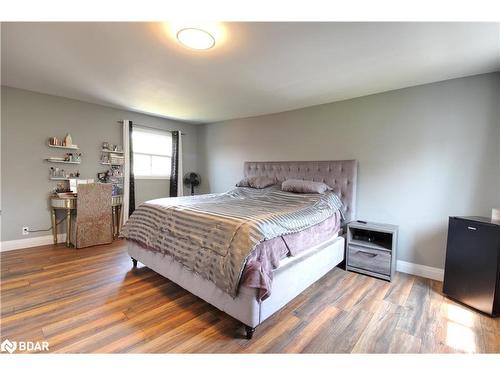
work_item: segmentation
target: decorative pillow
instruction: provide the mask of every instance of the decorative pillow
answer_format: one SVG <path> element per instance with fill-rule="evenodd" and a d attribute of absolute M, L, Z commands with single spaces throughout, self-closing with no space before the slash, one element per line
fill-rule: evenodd
<path fill-rule="evenodd" d="M 285 191 L 297 193 L 324 193 L 329 190 L 333 190 L 331 187 L 322 182 L 316 182 L 308 180 L 288 179 L 282 183 L 281 190 Z"/>
<path fill-rule="evenodd" d="M 262 176 L 258 176 L 256 177 L 246 177 L 236 184 L 237 187 L 248 187 L 260 189 L 276 184 L 277 182 L 275 178 L 268 177 Z"/>

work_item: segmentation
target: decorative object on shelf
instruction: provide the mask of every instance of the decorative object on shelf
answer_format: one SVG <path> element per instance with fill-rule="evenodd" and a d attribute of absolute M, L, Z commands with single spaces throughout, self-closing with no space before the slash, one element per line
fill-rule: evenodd
<path fill-rule="evenodd" d="M 112 165 L 123 165 L 124 163 L 124 158 L 123 156 L 119 156 L 111 154 L 110 153 L 109 163 Z"/>
<path fill-rule="evenodd" d="M 64 146 L 69 147 L 71 147 L 73 144 L 71 135 L 68 132 L 64 140 Z"/>
<path fill-rule="evenodd" d="M 100 183 L 112 183 L 112 195 L 114 196 L 123 194 L 123 173 L 119 167 L 113 167 L 108 170 L 104 172 L 97 173 L 97 177 Z"/>
<path fill-rule="evenodd" d="M 79 150 L 78 146 L 72 143 L 72 139 L 70 134 L 68 133 L 64 140 L 57 137 L 50 137 L 48 141 L 48 146 L 52 148 L 68 149 L 75 150 Z M 45 160 L 48 162 L 55 163 L 76 164 L 80 164 L 82 155 L 81 153 L 68 152 L 62 157 L 49 157 Z M 58 168 L 53 169 L 51 168 L 49 172 L 49 178 L 55 180 L 59 180 L 64 179 L 68 177 L 64 172 Z"/>
<path fill-rule="evenodd" d="M 123 165 L 125 160 L 124 156 L 122 151 L 118 151 L 122 148 L 120 147 L 122 146 L 112 145 L 107 142 L 103 142 L 101 152 L 100 163 L 104 165 L 119 166 Z"/>
<path fill-rule="evenodd" d="M 106 183 L 107 182 L 106 178 L 107 180 L 107 172 L 98 172 L 97 175 L 98 181 L 102 183 Z"/>
<path fill-rule="evenodd" d="M 108 142 L 102 142 L 102 151 L 105 152 L 109 152 L 113 153 L 114 152 L 119 153 L 123 153 L 123 151 L 122 146 L 118 145 L 111 144 Z"/>
<path fill-rule="evenodd" d="M 194 195 L 194 187 L 199 186 L 201 183 L 201 176 L 197 173 L 193 172 L 189 172 L 184 175 L 183 180 L 184 184 L 191 187 L 191 195 Z"/>
<path fill-rule="evenodd" d="M 112 196 L 124 195 L 123 194 L 123 187 L 117 184 L 112 183 Z"/>
<path fill-rule="evenodd" d="M 65 141 L 56 137 L 50 137 L 48 141 L 48 146 L 53 148 L 78 149 L 78 145 L 72 143 L 70 144 L 65 144 Z"/>
<path fill-rule="evenodd" d="M 81 162 L 81 158 L 82 154 L 80 153 L 78 153 L 72 154 L 70 152 L 69 156 L 70 154 L 70 160 L 76 162 Z"/>
<path fill-rule="evenodd" d="M 71 192 L 69 185 L 69 183 L 65 182 L 59 182 L 54 190 L 54 193 L 58 194 L 61 193 L 67 193 Z"/>
<path fill-rule="evenodd" d="M 60 140 L 56 137 L 52 137 L 50 138 L 49 139 L 49 146 L 62 146 L 62 141 Z"/>
<path fill-rule="evenodd" d="M 79 178 L 80 176 L 80 172 L 78 171 L 67 174 L 64 169 L 62 169 L 55 167 L 50 167 L 49 170 L 49 178 L 52 180 L 67 180 L 73 178 Z"/>
<path fill-rule="evenodd" d="M 49 178 L 52 179 L 56 180 L 61 179 L 65 179 L 69 176 L 67 176 L 65 170 L 57 167 L 50 167 L 49 170 Z"/>

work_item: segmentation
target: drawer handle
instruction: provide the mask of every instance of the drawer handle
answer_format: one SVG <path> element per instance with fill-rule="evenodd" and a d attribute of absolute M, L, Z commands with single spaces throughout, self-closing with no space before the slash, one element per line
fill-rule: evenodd
<path fill-rule="evenodd" d="M 478 229 L 475 227 L 468 226 L 467 229 L 471 230 L 475 230 L 474 231 Z"/>
<path fill-rule="evenodd" d="M 375 254 L 366 252 L 360 250 L 356 252 L 359 253 L 360 253 L 366 256 L 373 258 L 377 256 L 379 254 Z"/>

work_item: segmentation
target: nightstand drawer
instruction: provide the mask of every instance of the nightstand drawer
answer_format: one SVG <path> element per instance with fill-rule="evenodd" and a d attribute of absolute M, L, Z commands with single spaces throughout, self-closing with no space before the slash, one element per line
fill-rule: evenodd
<path fill-rule="evenodd" d="M 391 252 L 385 251 L 381 251 L 373 249 L 351 245 L 348 246 L 348 266 L 350 266 L 386 275 L 391 275 Z"/>

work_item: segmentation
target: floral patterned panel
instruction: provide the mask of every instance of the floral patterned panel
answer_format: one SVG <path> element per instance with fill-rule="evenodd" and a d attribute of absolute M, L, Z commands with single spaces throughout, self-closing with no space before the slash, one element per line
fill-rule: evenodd
<path fill-rule="evenodd" d="M 78 186 L 76 229 L 76 247 L 80 248 L 97 245 L 111 243 L 113 239 L 112 234 L 112 208 L 111 204 L 112 188 L 112 184 L 93 183 L 95 184 L 82 184 Z"/>

